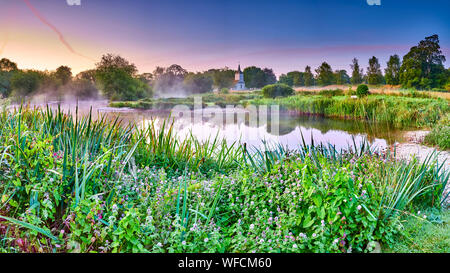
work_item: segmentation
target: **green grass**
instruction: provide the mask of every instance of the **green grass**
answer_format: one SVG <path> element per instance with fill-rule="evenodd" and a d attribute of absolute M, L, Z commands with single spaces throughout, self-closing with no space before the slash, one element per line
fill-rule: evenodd
<path fill-rule="evenodd" d="M 403 234 L 396 237 L 393 245 L 389 248 L 384 249 L 384 252 L 411 253 L 450 253 L 450 210 L 446 210 L 441 212 L 437 211 L 426 211 L 418 215 L 406 217 L 403 221 L 402 225 L 403 227 Z M 422 217 L 425 215 L 427 216 L 426 218 Z"/>
<path fill-rule="evenodd" d="M 322 115 L 328 117 L 334 117 L 347 119 L 358 119 L 367 120 L 380 123 L 387 123 L 397 128 L 420 127 L 432 126 L 441 119 L 441 117 L 450 111 L 450 107 L 448 101 L 443 99 L 417 98 L 399 96 L 379 95 L 372 95 L 365 98 L 358 99 L 354 99 L 347 96 L 340 96 L 326 97 L 319 95 L 297 95 L 291 97 L 272 99 L 257 99 L 251 102 L 258 105 L 265 104 L 278 104 L 284 108 L 302 113 Z"/>
<path fill-rule="evenodd" d="M 448 115 L 439 121 L 439 122 L 431 131 L 425 138 L 425 143 L 432 145 L 438 146 L 441 149 L 445 150 L 449 150 L 450 148 L 450 114 L 446 114 Z"/>
<path fill-rule="evenodd" d="M 398 231 L 398 220 L 401 215 L 415 213 L 422 208 L 441 207 L 443 191 L 449 179 L 449 174 L 431 158 L 423 163 L 396 161 L 388 154 L 380 154 L 365 143 L 359 146 L 354 143 L 345 150 L 338 150 L 332 145 L 318 145 L 303 142 L 297 150 L 288 150 L 280 145 L 266 143 L 263 149 L 228 143 L 216 137 L 202 143 L 191 136 L 185 139 L 178 139 L 170 121 L 160 127 L 151 121 L 148 127 L 122 126 L 119 120 L 109 121 L 103 117 L 93 121 L 91 115 L 81 117 L 58 110 L 21 108 L 16 110 L 0 112 L 0 208 L 3 217 L 0 222 L 0 252 L 245 252 L 364 252 L 368 243 L 378 240 L 391 246 Z"/>

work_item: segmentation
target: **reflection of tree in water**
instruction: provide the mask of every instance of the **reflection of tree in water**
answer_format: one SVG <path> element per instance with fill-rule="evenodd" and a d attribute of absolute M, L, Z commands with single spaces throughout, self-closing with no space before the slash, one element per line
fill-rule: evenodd
<path fill-rule="evenodd" d="M 357 120 L 350 120 L 326 118 L 319 116 L 298 115 L 286 112 L 282 112 L 276 117 L 272 117 L 269 112 L 267 119 L 259 117 L 258 123 L 250 122 L 249 114 L 233 113 L 234 119 L 233 124 L 239 125 L 243 124 L 248 127 L 253 128 L 265 126 L 267 133 L 278 136 L 284 136 L 294 132 L 297 128 L 312 129 L 318 130 L 323 134 L 333 131 L 343 131 L 353 135 L 357 134 L 366 135 L 369 142 L 373 143 L 376 138 L 385 140 L 390 145 L 401 139 L 401 131 L 393 129 L 385 124 L 379 124 Z M 160 112 L 138 111 L 129 111 L 131 112 L 111 113 L 107 113 L 108 118 L 114 119 L 118 116 L 121 121 L 123 126 L 133 122 L 139 123 L 152 117 L 161 120 L 169 118 L 170 114 Z M 224 114 L 222 122 L 218 123 L 220 119 L 216 120 L 212 118 L 204 118 L 203 121 L 212 123 L 225 131 L 227 126 L 226 122 L 228 120 Z M 172 120 L 176 119 L 181 127 L 189 126 L 190 122 L 189 117 L 178 118 L 171 116 Z M 278 132 L 272 132 L 273 127 L 279 125 Z"/>
<path fill-rule="evenodd" d="M 401 131 L 392 128 L 386 124 L 380 124 L 358 120 L 350 120 L 326 118 L 319 116 L 297 115 L 298 114 L 281 113 L 279 116 L 279 136 L 287 135 L 293 131 L 298 127 L 302 127 L 308 129 L 314 129 L 319 130 L 323 135 L 331 131 L 344 131 L 351 134 L 362 134 L 366 135 L 369 142 L 373 142 L 377 138 L 386 140 L 389 145 L 401 140 Z M 270 127 L 272 128 L 271 120 L 269 117 L 267 124 L 267 132 L 271 133 Z"/>

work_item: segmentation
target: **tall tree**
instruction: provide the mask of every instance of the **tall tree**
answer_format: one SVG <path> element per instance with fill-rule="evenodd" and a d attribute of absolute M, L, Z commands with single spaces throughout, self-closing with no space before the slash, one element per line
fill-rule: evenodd
<path fill-rule="evenodd" d="M 288 85 L 288 86 L 292 87 L 294 85 L 292 76 L 287 75 L 285 74 L 281 74 L 279 78 L 279 83 Z"/>
<path fill-rule="evenodd" d="M 360 69 L 360 68 L 357 57 L 356 59 L 355 57 L 352 61 L 351 67 L 352 71 L 351 83 L 354 84 L 359 84 L 363 82 L 363 69 Z"/>
<path fill-rule="evenodd" d="M 4 58 L 3 57 L 0 61 L 0 71 L 8 72 L 13 71 L 19 70 L 18 69 L 17 64 L 13 62 L 8 59 Z"/>
<path fill-rule="evenodd" d="M 55 74 L 54 74 L 57 80 L 58 79 L 64 85 L 70 82 L 72 78 L 72 72 L 70 67 L 66 66 L 61 66 L 57 68 Z"/>
<path fill-rule="evenodd" d="M 403 57 L 403 61 L 400 70 L 400 83 L 406 87 L 412 87 L 424 89 L 428 89 L 436 87 L 443 87 L 447 81 L 445 68 L 444 68 L 443 64 L 446 60 L 440 48 L 438 35 L 432 35 L 419 42 L 418 46 L 412 47 L 408 53 Z"/>
<path fill-rule="evenodd" d="M 190 73 L 185 77 L 184 81 L 184 85 L 187 91 L 191 93 L 204 93 L 212 91 L 213 82 L 213 78 L 210 74 L 206 73 Z"/>
<path fill-rule="evenodd" d="M 367 80 L 369 84 L 378 85 L 376 84 L 381 84 L 383 81 L 383 77 L 378 59 L 374 55 L 373 57 L 369 59 L 369 65 L 367 69 Z"/>
<path fill-rule="evenodd" d="M 310 66 L 306 66 L 305 68 L 304 77 L 303 75 L 304 81 L 304 85 L 306 86 L 310 86 L 314 85 L 314 76 L 311 71 L 311 67 Z"/>
<path fill-rule="evenodd" d="M 304 79 L 303 75 L 304 73 L 297 71 L 292 71 L 288 73 L 287 74 L 288 77 L 292 78 L 293 86 L 303 86 L 304 84 Z"/>
<path fill-rule="evenodd" d="M 274 74 L 273 69 L 265 68 L 263 70 L 264 73 L 265 83 L 264 85 L 268 85 L 276 83 L 277 79 L 276 80 L 276 75 Z"/>
<path fill-rule="evenodd" d="M 111 100 L 135 100 L 151 95 L 151 89 L 147 84 L 136 77 L 137 70 L 136 66 L 118 55 L 107 54 L 103 56 L 100 62 L 96 66 L 95 81 L 99 88 L 106 97 Z"/>
<path fill-rule="evenodd" d="M 323 86 L 330 85 L 334 83 L 334 77 L 333 72 L 330 65 L 328 63 L 324 62 L 323 62 L 320 67 L 319 67 L 315 70 L 317 74 L 317 78 L 318 84 Z"/>
<path fill-rule="evenodd" d="M 335 72 L 336 84 L 343 85 L 341 84 L 346 84 L 350 83 L 350 77 L 348 75 L 346 70 L 336 70 Z"/>
<path fill-rule="evenodd" d="M 265 86 L 266 80 L 265 74 L 263 70 L 262 69 L 255 66 L 251 66 L 244 69 L 243 74 L 244 72 L 244 79 L 246 87 L 251 88 L 261 88 Z"/>
<path fill-rule="evenodd" d="M 131 76 L 135 76 L 137 72 L 137 68 L 136 68 L 135 64 L 131 63 L 119 55 L 107 54 L 102 56 L 102 58 L 100 62 L 96 64 L 96 68 L 98 72 L 101 72 L 105 70 L 116 69 L 120 69 L 126 73 Z"/>
<path fill-rule="evenodd" d="M 397 54 L 390 56 L 389 60 L 387 63 L 387 67 L 385 70 L 385 79 L 387 84 L 394 85 L 398 85 L 399 83 L 399 74 L 401 65 L 399 56 Z"/>
<path fill-rule="evenodd" d="M 236 72 L 226 67 L 222 69 L 211 69 L 206 72 L 206 73 L 211 75 L 213 79 L 213 85 L 220 90 L 220 89 L 225 88 L 229 88 L 233 85 L 235 73 Z"/>

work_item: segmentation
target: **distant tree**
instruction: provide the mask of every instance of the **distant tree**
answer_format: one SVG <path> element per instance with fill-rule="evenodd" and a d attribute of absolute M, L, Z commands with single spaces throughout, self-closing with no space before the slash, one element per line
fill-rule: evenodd
<path fill-rule="evenodd" d="M 36 91 L 39 87 L 40 82 L 42 78 L 41 74 L 36 71 L 28 70 L 30 71 L 20 71 L 12 76 L 11 81 L 11 88 L 14 96 L 19 97 L 27 96 Z"/>
<path fill-rule="evenodd" d="M 447 80 L 446 72 L 443 64 L 446 60 L 440 48 L 438 35 L 432 35 L 419 42 L 418 46 L 412 47 L 408 53 L 403 57 L 403 61 L 400 70 L 400 84 L 408 88 L 412 87 L 422 89 L 429 89 L 437 87 L 442 87 L 446 84 Z"/>
<path fill-rule="evenodd" d="M 0 97 L 7 97 L 10 95 L 11 91 L 11 79 L 15 73 L 19 71 L 16 63 L 13 62 L 8 59 L 4 58 L 0 60 Z"/>
<path fill-rule="evenodd" d="M 11 83 L 11 78 L 13 75 L 13 73 L 12 72 L 0 71 L 0 97 L 2 97 L 4 98 L 9 96 L 11 92 L 11 86 L 10 81 Z"/>
<path fill-rule="evenodd" d="M 350 78 L 347 73 L 346 70 L 336 70 L 334 74 L 336 81 L 335 79 L 336 84 L 343 85 L 341 84 L 346 84 L 350 83 Z"/>
<path fill-rule="evenodd" d="M 387 63 L 387 67 L 385 70 L 385 77 L 386 83 L 391 85 L 395 85 L 399 84 L 399 74 L 401 65 L 399 56 L 395 54 L 395 55 L 390 56 L 389 60 Z"/>
<path fill-rule="evenodd" d="M 157 67 L 153 73 L 154 77 L 154 86 L 157 91 L 164 93 L 176 91 L 181 91 L 178 89 L 182 88 L 183 81 L 188 73 L 187 70 L 183 69 L 180 65 L 174 64 L 166 68 Z"/>
<path fill-rule="evenodd" d="M 278 83 L 286 85 L 291 87 L 294 86 L 294 82 L 292 76 L 293 75 L 289 76 L 285 74 L 281 74 L 279 78 L 279 79 Z"/>
<path fill-rule="evenodd" d="M 17 64 L 13 62 L 8 59 L 4 58 L 3 57 L 0 61 L 0 71 L 7 72 L 14 71 L 18 70 Z"/>
<path fill-rule="evenodd" d="M 70 82 L 67 88 L 77 99 L 94 99 L 99 97 L 99 92 L 97 88 L 95 86 L 90 80 L 81 78 L 77 78 Z"/>
<path fill-rule="evenodd" d="M 310 86 L 314 85 L 314 76 L 311 71 L 311 67 L 306 65 L 304 75 L 303 77 L 304 81 L 304 85 L 306 86 Z"/>
<path fill-rule="evenodd" d="M 265 86 L 266 80 L 266 75 L 262 69 L 254 66 L 252 66 L 244 69 L 243 73 L 244 75 L 244 79 L 246 87 L 251 88 L 261 88 Z"/>
<path fill-rule="evenodd" d="M 317 74 L 317 78 L 318 84 L 323 86 L 330 85 L 334 83 L 334 77 L 333 72 L 330 65 L 328 63 L 324 62 L 323 62 L 320 67 L 319 67 L 315 70 Z"/>
<path fill-rule="evenodd" d="M 360 69 L 360 67 L 358 63 L 358 59 L 354 58 L 352 61 L 351 67 L 352 71 L 351 83 L 354 84 L 359 84 L 363 82 L 363 69 Z"/>
<path fill-rule="evenodd" d="M 277 79 L 276 80 L 276 75 L 274 74 L 273 69 L 265 68 L 263 69 L 265 82 L 264 85 L 268 85 L 276 83 Z"/>
<path fill-rule="evenodd" d="M 77 79 L 81 79 L 88 80 L 92 83 L 96 82 L 95 81 L 95 77 L 97 72 L 95 69 L 91 69 L 89 70 L 83 71 L 77 74 L 76 77 Z"/>
<path fill-rule="evenodd" d="M 96 69 L 99 73 L 100 72 L 107 70 L 114 69 L 112 70 L 120 69 L 126 73 L 131 76 L 135 76 L 137 72 L 137 68 L 136 68 L 135 64 L 131 63 L 119 55 L 107 54 L 102 56 L 102 58 L 100 62 L 96 64 Z"/>
<path fill-rule="evenodd" d="M 290 96 L 294 94 L 294 90 L 289 86 L 285 84 L 271 84 L 273 85 L 268 85 L 264 87 L 263 86 L 262 92 L 264 97 L 269 98 L 274 98 L 280 96 Z"/>
<path fill-rule="evenodd" d="M 56 79 L 60 80 L 63 85 L 67 84 L 68 83 L 72 80 L 72 72 L 70 67 L 66 66 L 61 66 L 57 68 L 55 74 Z"/>
<path fill-rule="evenodd" d="M 229 68 L 226 67 L 222 69 L 211 69 L 206 72 L 206 73 L 210 74 L 213 78 L 213 82 L 214 86 L 220 90 L 224 88 L 228 88 L 232 87 L 234 81 L 235 71 L 229 69 Z"/>
<path fill-rule="evenodd" d="M 142 81 L 140 78 L 136 77 L 137 69 L 134 64 L 117 55 L 108 54 L 103 56 L 101 61 L 96 65 L 95 82 L 97 86 L 108 99 L 113 100 L 136 100 L 151 95 L 152 91 L 148 84 Z"/>
<path fill-rule="evenodd" d="M 292 79 L 293 86 L 303 86 L 304 84 L 304 80 L 303 75 L 304 73 L 297 71 L 292 71 L 287 73 L 287 76 Z"/>
<path fill-rule="evenodd" d="M 190 73 L 185 77 L 184 81 L 184 85 L 187 91 L 191 93 L 202 93 L 211 92 L 212 90 L 213 82 L 213 78 L 211 75 L 204 73 Z"/>
<path fill-rule="evenodd" d="M 118 101 L 124 101 L 135 100 L 149 96 L 151 96 L 151 88 L 147 84 L 140 80 L 131 76 L 128 72 L 123 69 L 119 68 L 108 68 L 107 71 L 101 71 L 97 72 L 96 77 L 96 82 L 99 88 L 102 92 L 104 96 L 111 100 Z"/>
<path fill-rule="evenodd" d="M 383 81 L 383 77 L 378 59 L 374 56 L 373 57 L 369 59 L 369 65 L 367 69 L 367 80 L 369 84 L 376 85 L 381 84 Z"/>
<path fill-rule="evenodd" d="M 147 83 L 148 85 L 152 85 L 151 84 L 153 80 L 153 74 L 151 73 L 144 73 L 137 76 L 137 78 L 138 78 L 143 82 Z"/>

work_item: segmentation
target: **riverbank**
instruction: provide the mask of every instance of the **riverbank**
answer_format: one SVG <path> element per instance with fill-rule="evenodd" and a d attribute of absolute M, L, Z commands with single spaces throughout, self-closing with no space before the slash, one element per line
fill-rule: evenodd
<path fill-rule="evenodd" d="M 15 112 L 1 111 L 0 146 L 0 189 L 1 195 L 0 252 L 236 252 L 241 253 L 266 252 L 369 252 L 374 241 L 389 245 L 397 234 L 402 234 L 397 224 L 399 218 L 406 214 L 416 214 L 423 208 L 440 208 L 443 188 L 448 182 L 448 176 L 439 174 L 434 166 L 415 162 L 398 161 L 382 153 L 378 153 L 365 144 L 352 146 L 351 151 L 336 150 L 331 146 L 304 145 L 295 150 L 287 150 L 281 146 L 265 146 L 264 150 L 237 144 L 230 146 L 216 138 L 203 144 L 194 138 L 178 141 L 170 124 L 160 127 L 152 126 L 135 130 L 119 127 L 113 122 L 104 119 L 92 120 L 90 116 L 75 118 L 60 111 L 41 111 L 24 108 Z"/>

